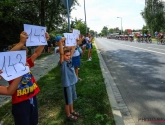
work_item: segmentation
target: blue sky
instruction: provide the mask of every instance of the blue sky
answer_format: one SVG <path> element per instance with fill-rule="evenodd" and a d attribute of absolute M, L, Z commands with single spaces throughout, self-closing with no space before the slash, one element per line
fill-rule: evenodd
<path fill-rule="evenodd" d="M 145 5 L 145 0 L 85 0 L 86 4 L 86 10 L 87 24 L 90 29 L 99 32 L 97 33 L 101 32 L 101 31 L 104 26 L 108 26 L 108 28 L 112 28 L 119 27 L 120 30 L 121 28 L 121 19 L 116 17 L 122 17 L 122 23 L 123 29 L 141 29 L 145 23 L 143 19 L 140 14 L 140 12 L 144 9 Z M 84 13 L 84 0 L 78 0 L 80 4 L 80 6 L 76 6 L 76 10 L 72 10 L 71 15 L 72 18 L 78 17 L 76 18 L 85 20 Z"/>

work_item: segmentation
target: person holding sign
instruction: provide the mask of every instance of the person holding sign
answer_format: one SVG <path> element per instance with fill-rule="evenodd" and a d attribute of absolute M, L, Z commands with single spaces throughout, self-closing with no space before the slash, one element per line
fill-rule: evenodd
<path fill-rule="evenodd" d="M 12 113 L 14 117 L 15 125 L 37 125 L 38 123 L 38 111 L 37 100 L 36 96 L 39 92 L 40 90 L 31 72 L 28 73 L 24 75 L 16 81 L 16 79 L 14 80 L 9 81 L 9 86 L 14 86 L 13 84 L 19 85 L 18 86 L 12 96 Z M 28 37 L 27 33 L 26 32 L 22 32 L 20 35 L 20 41 L 18 44 L 14 45 L 11 51 L 22 50 L 29 50 L 24 46 Z M 42 45 L 37 47 L 33 55 L 29 58 L 27 58 L 26 62 L 27 62 L 30 68 L 34 66 L 34 62 L 44 49 L 44 45 Z M 46 39 L 47 41 L 49 38 L 49 34 L 47 33 L 45 33 Z"/>
<path fill-rule="evenodd" d="M 71 50 L 72 52 L 74 49 L 74 47 L 72 47 L 72 50 L 68 47 L 63 47 L 63 42 L 64 42 L 66 38 L 62 37 L 61 38 L 59 41 L 60 60 L 60 67 L 62 75 L 62 83 L 64 95 L 65 103 L 65 108 L 66 114 L 68 119 L 74 121 L 78 120 L 78 116 L 79 117 L 82 115 L 79 113 L 74 111 L 73 105 L 73 101 L 77 99 L 76 88 L 75 84 L 76 84 L 78 80 L 76 75 L 75 72 L 74 68 L 72 64 L 71 55 Z"/>

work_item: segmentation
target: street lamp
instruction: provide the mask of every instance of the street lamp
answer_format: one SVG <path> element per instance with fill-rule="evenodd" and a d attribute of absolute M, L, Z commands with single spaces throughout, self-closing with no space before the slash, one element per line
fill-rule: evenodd
<path fill-rule="evenodd" d="M 122 33 L 122 18 L 121 17 L 117 17 L 117 18 L 121 18 L 121 35 Z"/>
<path fill-rule="evenodd" d="M 86 29 L 86 33 L 87 33 L 87 29 L 86 16 L 86 11 L 85 4 L 85 0 L 84 1 L 84 8 L 85 20 Z"/>

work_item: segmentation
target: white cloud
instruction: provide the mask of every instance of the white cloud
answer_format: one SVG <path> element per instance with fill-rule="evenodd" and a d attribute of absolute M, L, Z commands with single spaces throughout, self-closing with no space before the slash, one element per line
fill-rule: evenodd
<path fill-rule="evenodd" d="M 97 0 L 86 0 L 86 14 L 87 24 L 90 29 L 100 32 L 104 26 L 108 25 L 109 28 L 121 27 L 121 20 L 118 18 L 116 17 L 122 17 L 123 30 L 124 29 L 140 29 L 145 23 L 140 14 L 140 12 L 144 7 L 144 5 L 140 4 L 145 0 L 137 0 L 133 2 L 133 0 L 126 0 L 126 2 L 123 1 L 125 0 L 116 0 L 112 2 L 106 2 L 110 0 L 101 0 L 103 1 Z M 85 20 L 84 11 L 84 0 L 79 0 L 79 2 L 81 6 L 77 6 L 76 9 L 71 12 L 71 15 L 74 19 L 76 16 L 79 20 L 80 18 L 84 20 Z M 141 3 L 139 4 L 137 6 L 137 3 Z M 130 5 L 128 4 L 131 3 Z"/>
<path fill-rule="evenodd" d="M 137 3 L 145 5 L 143 4 L 145 4 L 145 0 L 136 0 Z"/>

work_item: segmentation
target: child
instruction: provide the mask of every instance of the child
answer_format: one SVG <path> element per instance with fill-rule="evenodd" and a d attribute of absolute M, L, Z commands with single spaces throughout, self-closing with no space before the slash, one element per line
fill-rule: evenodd
<path fill-rule="evenodd" d="M 79 81 L 83 81 L 81 80 L 83 79 L 79 78 L 78 71 L 81 64 L 80 53 L 78 50 L 78 46 L 82 43 L 82 38 L 78 38 L 77 40 L 76 38 L 77 46 L 76 44 L 75 48 L 72 58 L 72 63 L 74 67 L 76 75 Z"/>
<path fill-rule="evenodd" d="M 71 50 L 67 47 L 64 47 L 63 49 L 63 44 L 62 44 L 65 39 L 66 38 L 62 37 L 59 39 L 59 43 L 60 59 L 60 65 L 62 76 L 62 84 L 64 93 L 65 103 L 65 109 L 68 120 L 69 119 L 73 121 L 75 121 L 79 119 L 77 118 L 81 116 L 80 113 L 74 111 L 73 106 L 73 102 L 77 97 L 75 84 L 76 84 L 78 80 L 74 70 L 74 68 L 71 61 L 71 51 L 72 51 L 73 52 L 75 48 L 73 46 L 72 50 Z"/>
<path fill-rule="evenodd" d="M 54 50 L 55 51 L 55 55 L 56 53 L 59 58 L 60 58 L 59 46 L 59 42 L 61 38 L 61 36 L 57 36 L 55 39 L 55 42 L 56 46 Z M 64 46 L 65 42 L 63 41 L 62 45 Z"/>
<path fill-rule="evenodd" d="M 37 125 L 38 123 L 38 112 L 37 101 L 36 96 L 40 90 L 32 74 L 30 72 L 24 75 L 23 76 L 11 81 L 9 81 L 9 87 L 12 86 L 14 86 L 13 89 L 17 88 L 16 89 L 18 89 L 14 91 L 14 94 L 12 94 L 12 113 L 14 117 L 14 119 L 15 125 Z M 20 35 L 20 42 L 14 46 L 11 50 L 11 51 L 22 50 L 26 50 L 28 49 L 24 46 L 28 37 L 27 33 L 26 32 L 22 32 Z M 40 55 L 44 48 L 44 45 L 37 47 L 33 55 L 29 58 L 28 58 L 26 62 L 27 62 L 30 68 L 34 66 L 34 62 L 39 55 Z M 46 34 L 46 40 L 50 39 L 49 38 L 49 34 L 47 32 Z M 15 86 L 13 84 L 16 83 Z M 16 85 L 17 86 L 19 87 L 16 88 Z"/>

